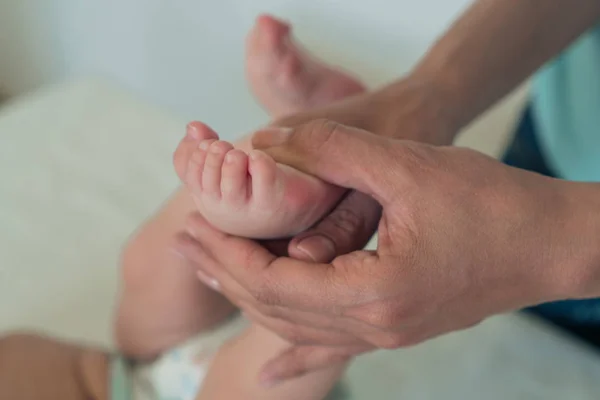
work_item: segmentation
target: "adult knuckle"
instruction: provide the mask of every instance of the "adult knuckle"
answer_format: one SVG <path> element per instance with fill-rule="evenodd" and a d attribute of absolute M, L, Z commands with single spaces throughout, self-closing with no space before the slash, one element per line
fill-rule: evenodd
<path fill-rule="evenodd" d="M 376 344 L 379 348 L 391 350 L 407 347 L 411 344 L 410 336 L 406 334 L 402 333 L 391 333 L 383 336 L 377 340 Z"/>
<path fill-rule="evenodd" d="M 422 310 L 420 304 L 412 302 L 406 298 L 382 301 L 378 301 L 364 311 L 361 319 L 372 326 L 384 331 L 392 331 L 400 327 L 414 323 L 420 315 Z M 371 294 L 371 298 L 385 298 L 390 291 L 385 287 L 379 289 Z"/>
<path fill-rule="evenodd" d="M 333 134 L 336 131 L 338 124 L 335 122 L 326 118 L 318 118 L 308 122 L 306 125 L 307 129 L 314 134 L 320 136 L 318 137 L 326 138 Z"/>
<path fill-rule="evenodd" d="M 269 268 L 263 264 L 264 260 L 262 259 L 261 254 L 262 250 L 258 247 L 254 246 L 237 246 L 231 250 L 239 254 L 239 258 L 243 263 L 243 267 L 253 271 L 258 270 L 264 270 Z M 255 281 L 250 282 L 256 285 L 259 281 L 260 283 L 264 277 L 262 273 L 255 276 Z"/>
<path fill-rule="evenodd" d="M 392 313 L 390 309 L 386 307 L 379 307 L 374 309 L 370 312 L 364 315 L 363 320 L 370 325 L 379 329 L 383 330 L 387 330 L 391 329 L 395 327 L 397 323 L 397 318 L 394 313 Z"/>
<path fill-rule="evenodd" d="M 305 131 L 307 132 L 308 138 L 315 147 L 327 147 L 336 142 L 337 138 L 340 133 L 339 124 L 331 120 L 323 118 L 319 118 L 308 122 L 305 126 Z"/>
<path fill-rule="evenodd" d="M 299 328 L 291 325 L 286 325 L 281 334 L 289 343 L 297 345 L 306 342 L 306 339 Z"/>
<path fill-rule="evenodd" d="M 349 351 L 339 350 L 329 350 L 322 357 L 324 361 L 328 364 L 338 364 L 345 363 L 352 355 Z"/>
<path fill-rule="evenodd" d="M 356 211 L 346 207 L 340 207 L 330 214 L 328 221 L 331 227 L 347 236 L 351 236 L 355 235 L 357 230 L 364 224 L 364 220 L 363 216 Z"/>
<path fill-rule="evenodd" d="M 442 163 L 442 159 L 434 147 L 419 143 L 406 143 L 399 147 L 401 156 L 400 158 L 402 165 L 409 176 L 425 173 L 440 169 Z"/>
<path fill-rule="evenodd" d="M 401 301 L 397 301 L 389 307 L 394 310 L 393 311 L 394 316 L 396 325 L 402 324 L 414 318 L 421 313 L 421 307 L 418 303 L 414 303 L 409 299 L 404 297 Z"/>

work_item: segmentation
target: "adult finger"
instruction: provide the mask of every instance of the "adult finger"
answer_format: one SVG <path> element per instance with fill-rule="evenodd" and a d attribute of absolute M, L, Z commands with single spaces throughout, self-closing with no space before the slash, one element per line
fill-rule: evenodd
<path fill-rule="evenodd" d="M 288 248 L 290 240 L 288 239 L 272 239 L 270 240 L 266 240 L 260 242 L 262 246 L 266 248 L 268 251 L 277 256 L 288 256 Z"/>
<path fill-rule="evenodd" d="M 229 282 L 222 286 L 215 278 L 200 272 L 199 277 L 205 284 L 223 293 L 237 306 L 242 309 L 248 318 L 274 332 L 284 339 L 293 344 L 310 345 L 314 344 L 334 346 L 344 346 L 362 344 L 368 343 L 349 332 L 357 329 L 358 324 L 353 320 L 346 318 L 339 319 L 280 307 L 264 306 L 256 302 L 244 294 L 244 290 L 234 282 Z M 206 264 L 215 262 L 211 258 L 191 236 L 184 233 L 179 235 L 176 243 L 178 251 L 192 262 Z M 226 283 L 228 278 L 220 276 Z M 359 326 L 358 333 L 362 332 Z M 348 329 L 343 328 L 348 324 Z"/>
<path fill-rule="evenodd" d="M 325 316 L 289 309 L 283 307 L 265 306 L 254 301 L 235 281 L 231 281 L 227 276 L 219 275 L 220 279 L 227 283 L 222 286 L 217 279 L 198 269 L 198 277 L 208 286 L 226 295 L 237 306 L 243 310 L 250 319 L 272 330 L 292 343 L 301 343 L 305 344 L 323 343 L 331 345 L 345 345 L 358 342 L 359 340 L 345 331 L 338 328 L 342 323 L 329 316 Z M 186 233 L 182 233 L 176 236 L 175 246 L 177 251 L 187 259 L 195 263 L 210 264 L 216 263 L 211 256 L 203 250 L 202 246 Z M 349 325 L 357 325 L 352 319 L 345 318 Z"/>
<path fill-rule="evenodd" d="M 348 333 L 343 331 L 331 328 L 327 329 L 322 329 L 300 321 L 292 323 L 287 320 L 270 317 L 266 316 L 257 309 L 251 308 L 244 308 L 244 314 L 251 320 L 275 333 L 293 345 L 322 345 L 335 347 L 346 346 L 366 345 L 367 342 Z"/>
<path fill-rule="evenodd" d="M 292 129 L 279 130 L 271 128 L 255 133 L 252 139 L 253 147 L 264 151 L 277 161 L 318 177 L 338 186 L 357 190 L 372 196 L 381 204 L 385 206 L 388 200 L 387 190 L 391 184 L 395 183 L 388 171 L 392 169 L 392 160 L 388 155 L 391 140 L 354 128 L 350 128 L 328 120 L 317 120 Z"/>
<path fill-rule="evenodd" d="M 302 346 L 298 347 L 291 347 L 268 362 L 261 371 L 259 378 L 263 385 L 268 386 L 272 386 L 289 379 L 299 377 L 311 372 L 347 362 L 354 356 L 374 349 L 367 345 L 356 345 L 358 346 L 336 347 Z"/>
<path fill-rule="evenodd" d="M 188 232 L 177 234 L 175 241 L 176 251 L 195 265 L 209 265 L 208 269 L 217 272 L 220 279 L 227 283 L 222 288 L 218 279 L 199 269 L 197 271 L 199 278 L 209 286 L 222 292 L 226 292 L 239 307 L 246 310 L 251 308 L 267 318 L 279 319 L 293 323 L 329 330 L 337 330 L 345 332 L 355 331 L 360 332 L 363 325 L 359 325 L 357 319 L 344 316 L 338 317 L 331 315 L 326 315 L 305 311 L 296 310 L 281 306 L 266 305 L 256 302 L 254 298 L 221 268 L 209 253 L 205 251 L 201 243 Z M 190 218 L 191 226 L 201 222 L 195 218 Z"/>
<path fill-rule="evenodd" d="M 268 305 L 282 306 L 307 311 L 319 310 L 340 315 L 344 305 L 352 304 L 355 291 L 347 286 L 343 274 L 344 268 L 337 274 L 334 265 L 312 263 L 286 258 L 278 258 L 254 241 L 227 235 L 213 228 L 200 215 L 196 213 L 192 236 L 201 244 L 203 251 L 209 253 L 215 262 L 200 263 L 198 267 L 211 276 L 217 279 L 224 288 L 232 282 L 222 282 L 220 276 L 230 276 L 259 302 Z"/>
<path fill-rule="evenodd" d="M 348 253 L 363 248 L 368 242 L 376 230 L 381 214 L 381 206 L 372 198 L 359 192 L 353 191 L 348 194 L 335 209 L 313 228 L 297 236 L 289 243 L 288 252 L 291 257 L 316 262 L 329 262 L 339 255 Z"/>
<path fill-rule="evenodd" d="M 219 292 L 224 292 L 226 290 L 231 297 L 231 301 L 238 302 L 242 300 L 248 301 L 253 300 L 249 293 L 242 287 L 224 271 L 220 271 L 213 258 L 205 250 L 199 242 L 187 232 L 180 232 L 175 237 L 173 242 L 174 250 L 183 257 L 191 262 L 196 270 L 198 278 L 206 285 Z M 225 282 L 225 289 L 223 286 L 220 282 Z"/>

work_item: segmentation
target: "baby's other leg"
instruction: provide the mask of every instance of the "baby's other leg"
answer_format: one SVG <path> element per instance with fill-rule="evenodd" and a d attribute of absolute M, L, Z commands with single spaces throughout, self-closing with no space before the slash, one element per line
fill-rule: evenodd
<path fill-rule="evenodd" d="M 292 38 L 290 25 L 269 15 L 261 15 L 246 40 L 246 77 L 255 96 L 271 116 L 275 118 L 325 105 L 337 100 L 364 92 L 366 87 L 358 80 L 339 68 L 325 63 L 304 49 Z"/>
<path fill-rule="evenodd" d="M 0 399 L 21 400 L 39 399 L 44 400 L 108 400 L 109 363 L 107 354 L 99 349 L 79 346 L 33 334 L 12 334 L 0 338 Z"/>
<path fill-rule="evenodd" d="M 259 383 L 259 374 L 261 369 L 267 361 L 289 346 L 285 341 L 269 331 L 257 325 L 252 325 L 248 330 L 222 347 L 212 362 L 210 370 L 196 400 L 240 399 L 249 400 L 323 400 L 343 374 L 347 364 L 341 364 L 294 379 L 272 388 L 262 387 Z"/>
<path fill-rule="evenodd" d="M 185 229 L 187 217 L 197 210 L 189 193 L 184 187 L 177 192 L 165 203 L 158 212 L 142 225 L 129 241 L 123 251 L 121 265 L 121 292 L 119 297 L 115 327 L 116 340 L 121 352 L 133 358 L 145 360 L 154 358 L 164 351 L 182 342 L 196 334 L 221 322 L 235 311 L 235 307 L 220 294 L 205 286 L 197 279 L 194 266 L 171 250 L 176 235 Z M 193 133 L 200 139 L 207 139 L 215 136 L 213 132 L 200 130 Z"/>

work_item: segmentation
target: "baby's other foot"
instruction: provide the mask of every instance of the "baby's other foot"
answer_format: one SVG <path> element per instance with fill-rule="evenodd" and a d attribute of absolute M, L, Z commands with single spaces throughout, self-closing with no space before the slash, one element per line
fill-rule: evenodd
<path fill-rule="evenodd" d="M 175 163 L 179 176 L 192 194 L 199 211 L 213 226 L 229 234 L 259 239 L 287 237 L 303 231 L 310 227 L 335 205 L 344 192 L 341 188 L 327 184 L 311 176 L 302 173 L 288 166 L 277 164 L 273 159 L 262 152 L 254 150 L 247 154 L 224 141 L 208 138 L 191 147 L 190 142 L 183 139 L 175 156 Z"/>
<path fill-rule="evenodd" d="M 246 53 L 246 76 L 253 92 L 259 101 L 272 116 L 279 117 L 330 103 L 348 96 L 364 92 L 365 88 L 358 80 L 337 68 L 329 66 L 312 56 L 298 45 L 291 36 L 291 26 L 271 16 L 263 15 L 258 18 L 254 27 L 247 38 Z"/>

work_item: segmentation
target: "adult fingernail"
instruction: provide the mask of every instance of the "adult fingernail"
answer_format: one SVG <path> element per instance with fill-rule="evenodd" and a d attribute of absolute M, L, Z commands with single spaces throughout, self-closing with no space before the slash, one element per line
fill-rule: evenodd
<path fill-rule="evenodd" d="M 311 261 L 318 262 L 326 262 L 332 259 L 336 256 L 336 248 L 334 243 L 330 238 L 323 236 L 318 235 L 307 237 L 301 240 L 296 246 L 298 250 L 306 255 Z"/>
<path fill-rule="evenodd" d="M 216 291 L 220 291 L 221 287 L 218 281 L 201 270 L 197 270 L 196 272 L 198 277 L 203 283 L 211 288 Z"/>
<path fill-rule="evenodd" d="M 255 133 L 252 138 L 252 143 L 254 148 L 266 148 L 283 144 L 288 139 L 291 129 L 287 128 L 279 127 L 267 127 Z"/>

